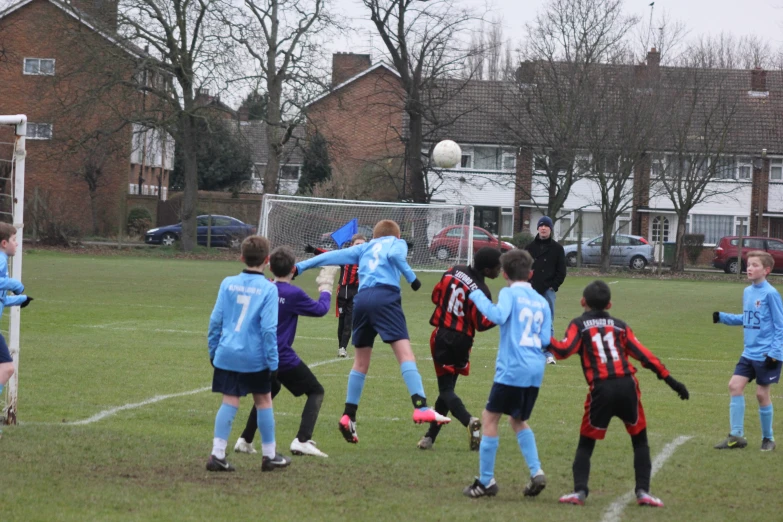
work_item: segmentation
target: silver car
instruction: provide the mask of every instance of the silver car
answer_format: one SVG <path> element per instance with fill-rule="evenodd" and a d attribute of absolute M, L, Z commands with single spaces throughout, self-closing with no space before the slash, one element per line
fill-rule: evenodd
<path fill-rule="evenodd" d="M 610 249 L 611 265 L 627 266 L 633 269 L 639 270 L 643 269 L 649 264 L 654 262 L 654 249 L 643 236 L 626 235 L 618 234 L 612 237 L 612 244 Z M 601 248 L 603 236 L 599 236 L 582 242 L 582 263 L 587 264 L 600 264 Z M 572 267 L 577 265 L 577 244 L 564 246 L 567 264 Z"/>

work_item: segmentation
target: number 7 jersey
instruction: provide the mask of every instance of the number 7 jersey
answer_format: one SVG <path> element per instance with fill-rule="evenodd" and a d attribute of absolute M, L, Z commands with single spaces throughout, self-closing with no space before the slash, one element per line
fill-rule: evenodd
<path fill-rule="evenodd" d="M 591 310 L 572 320 L 567 329 L 565 338 L 561 342 L 553 338 L 549 349 L 560 359 L 579 353 L 586 381 L 591 386 L 597 381 L 619 378 L 633 375 L 637 370 L 629 361 L 629 356 L 641 362 L 642 366 L 651 370 L 660 378 L 665 378 L 670 374 L 662 362 L 637 339 L 629 326 L 621 320 L 611 317 L 607 312 Z"/>

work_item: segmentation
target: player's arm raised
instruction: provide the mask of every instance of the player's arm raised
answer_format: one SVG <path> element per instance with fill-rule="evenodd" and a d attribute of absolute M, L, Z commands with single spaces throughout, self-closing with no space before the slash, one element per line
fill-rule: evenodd
<path fill-rule="evenodd" d="M 481 313 L 491 322 L 497 324 L 504 324 L 508 319 L 513 307 L 513 296 L 511 292 L 508 288 L 502 288 L 499 294 L 499 299 L 497 305 L 493 304 L 491 300 L 480 290 L 474 290 L 469 294 L 469 298 L 476 306 Z"/>
<path fill-rule="evenodd" d="M 302 261 L 296 264 L 296 270 L 295 274 L 299 274 L 311 268 L 326 266 L 338 266 L 348 264 L 357 264 L 364 245 L 357 245 L 344 249 L 332 251 L 317 255 L 307 260 Z"/>

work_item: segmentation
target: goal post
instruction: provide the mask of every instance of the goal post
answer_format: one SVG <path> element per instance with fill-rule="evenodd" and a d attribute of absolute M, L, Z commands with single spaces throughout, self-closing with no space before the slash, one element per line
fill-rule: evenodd
<path fill-rule="evenodd" d="M 0 115 L 0 221 L 12 223 L 17 230 L 17 249 L 11 263 L 9 276 L 22 280 L 24 194 L 25 158 L 26 154 L 25 139 L 27 128 L 27 117 L 23 115 Z M 17 424 L 17 409 L 20 339 L 20 321 L 21 315 L 19 307 L 11 307 L 9 311 L 8 334 L 8 348 L 13 359 L 14 373 L 6 386 L 7 394 L 3 415 L 6 424 Z"/>
<path fill-rule="evenodd" d="M 456 264 L 469 264 L 473 254 L 473 207 L 467 205 L 392 203 L 388 202 L 360 201 L 266 194 L 263 198 L 258 232 L 270 240 L 272 247 L 284 245 L 291 246 L 299 259 L 308 255 L 303 251 L 306 244 L 331 250 L 341 247 L 331 238 L 331 234 L 356 219 L 356 231 L 372 239 L 372 229 L 377 222 L 384 219 L 394 220 L 400 225 L 402 238 L 408 242 L 408 262 L 415 271 L 442 271 Z"/>

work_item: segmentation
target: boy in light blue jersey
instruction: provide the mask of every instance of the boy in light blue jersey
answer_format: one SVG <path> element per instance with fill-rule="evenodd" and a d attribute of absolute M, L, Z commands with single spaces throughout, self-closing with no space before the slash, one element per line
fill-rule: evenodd
<path fill-rule="evenodd" d="M 291 460 L 276 452 L 274 420 L 271 395 L 272 374 L 278 370 L 277 330 L 278 312 L 278 292 L 276 286 L 265 278 L 263 271 L 268 261 L 269 241 L 261 236 L 248 236 L 241 245 L 241 259 L 248 267 L 238 275 L 225 278 L 221 284 L 216 303 L 210 318 L 208 341 L 210 361 L 214 368 L 212 391 L 223 394 L 223 402 L 216 415 L 212 453 L 205 468 L 210 471 L 234 471 L 234 467 L 225 460 L 225 452 L 233 421 L 239 407 L 239 397 L 252 393 L 257 412 L 258 425 L 262 441 L 262 471 L 270 471 L 288 466 Z"/>
<path fill-rule="evenodd" d="M 713 312 L 713 322 L 744 327 L 744 350 L 729 382 L 731 431 L 726 439 L 714 447 L 718 449 L 740 449 L 747 446 L 747 440 L 744 436 L 744 424 L 745 402 L 743 393 L 746 385 L 755 378 L 757 383 L 756 395 L 759 405 L 759 412 L 762 435 L 761 451 L 770 451 L 776 448 L 773 432 L 773 409 L 770 393 L 770 384 L 779 383 L 783 358 L 783 305 L 780 294 L 766 279 L 774 266 L 774 258 L 766 251 L 750 251 L 747 256 L 747 276 L 751 283 L 743 292 L 743 314 Z"/>
<path fill-rule="evenodd" d="M 24 295 L 24 285 L 18 280 L 8 276 L 8 257 L 15 255 L 18 245 L 16 236 L 17 232 L 13 225 L 6 223 L 0 223 L 0 317 L 4 308 L 14 306 L 26 307 L 34 298 Z M 4 337 L 0 333 L 0 394 L 14 373 L 14 363 Z M 9 291 L 16 295 L 8 295 Z"/>
<path fill-rule="evenodd" d="M 525 250 L 513 250 L 501 255 L 502 270 L 510 286 L 500 290 L 497 306 L 480 291 L 471 291 L 469 298 L 486 318 L 500 327 L 500 342 L 493 385 L 482 418 L 484 430 L 479 449 L 480 455 L 480 474 L 471 485 L 462 490 L 464 495 L 473 498 L 496 495 L 499 489 L 494 477 L 495 460 L 499 442 L 498 426 L 501 415 L 507 414 L 512 428 L 516 433 L 519 446 L 530 472 L 530 480 L 523 490 L 524 496 L 536 496 L 546 487 L 546 479 L 539 460 L 534 434 L 527 422 L 533 410 L 543 378 L 546 361 L 544 349 L 549 345 L 552 319 L 548 302 L 528 282 L 533 261 L 532 256 Z"/>
<path fill-rule="evenodd" d="M 345 249 L 323 253 L 296 265 L 296 274 L 315 267 L 358 264 L 359 288 L 354 300 L 353 319 L 353 343 L 356 349 L 353 368 L 349 375 L 344 413 L 338 424 L 340 431 L 347 442 L 358 443 L 356 428 L 356 414 L 369 367 L 375 337 L 379 334 L 383 342 L 390 344 L 399 363 L 402 375 L 414 405 L 413 420 L 417 423 L 447 423 L 451 420 L 427 406 L 421 377 L 418 371 L 411 347 L 405 319 L 402 309 L 399 283 L 400 275 L 404 275 L 414 291 L 418 290 L 421 284 L 407 262 L 407 243 L 400 239 L 400 229 L 395 221 L 383 220 L 375 224 L 372 241 Z"/>

